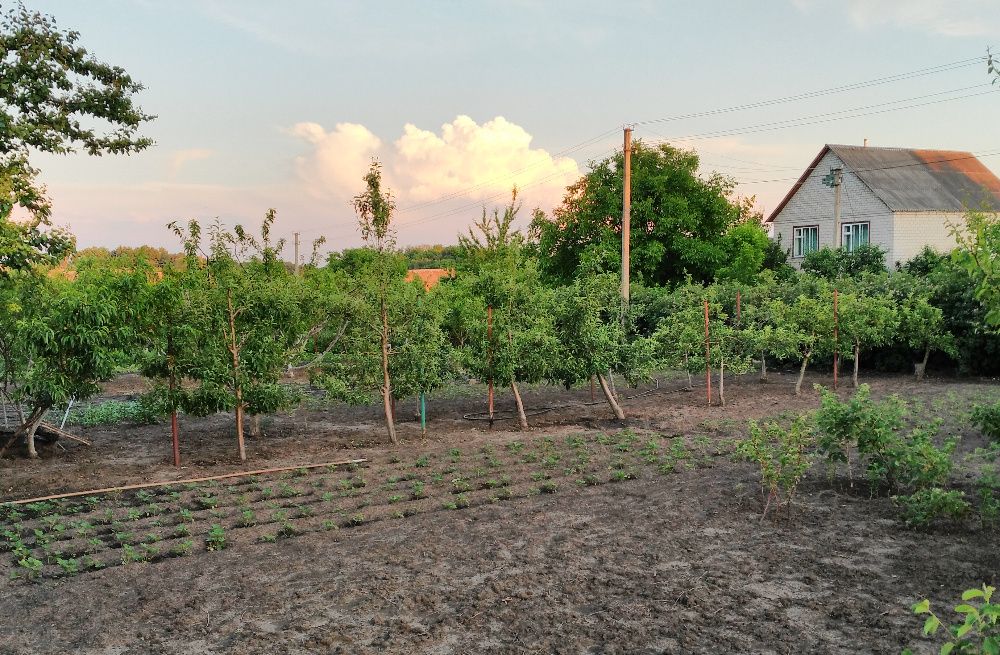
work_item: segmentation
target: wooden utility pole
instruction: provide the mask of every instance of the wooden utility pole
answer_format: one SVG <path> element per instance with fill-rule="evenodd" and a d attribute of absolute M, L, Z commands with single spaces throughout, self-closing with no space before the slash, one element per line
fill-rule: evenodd
<path fill-rule="evenodd" d="M 841 209 L 842 193 L 842 169 L 838 168 L 832 171 L 833 175 L 834 201 L 834 244 L 837 249 L 842 247 Z"/>
<path fill-rule="evenodd" d="M 294 273 L 297 277 L 300 272 L 300 232 L 294 232 Z"/>
<path fill-rule="evenodd" d="M 624 305 L 627 309 L 630 298 L 630 216 L 631 194 L 631 143 L 632 127 L 624 127 L 624 145 L 623 150 L 624 162 L 622 229 L 622 268 L 621 291 Z"/>

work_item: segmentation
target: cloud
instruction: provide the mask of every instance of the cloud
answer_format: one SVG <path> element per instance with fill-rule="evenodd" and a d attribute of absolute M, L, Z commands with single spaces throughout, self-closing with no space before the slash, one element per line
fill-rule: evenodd
<path fill-rule="evenodd" d="M 169 167 L 169 175 L 170 179 L 175 179 L 183 167 L 189 162 L 207 159 L 211 157 L 216 153 L 213 150 L 204 148 L 187 149 L 174 151 L 171 155 Z"/>
<path fill-rule="evenodd" d="M 793 4 L 801 10 L 819 9 L 828 12 L 832 6 L 839 6 L 843 8 L 855 26 L 867 30 L 887 25 L 895 27 L 916 29 L 934 34 L 953 37 L 980 36 L 993 33 L 1000 29 L 1000 9 L 996 0 L 880 0 L 876 2 L 871 0 L 845 0 L 838 5 L 833 5 L 817 0 L 792 0 Z"/>
<path fill-rule="evenodd" d="M 289 134 L 306 142 L 311 149 L 307 155 L 296 157 L 295 164 L 297 173 L 305 183 L 308 191 L 316 198 L 345 200 L 350 198 L 360 190 L 361 181 L 370 164 L 372 157 L 377 155 L 382 145 L 382 141 L 363 125 L 351 123 L 337 123 L 332 131 L 328 132 L 319 124 L 311 122 L 303 122 L 295 125 L 289 130 Z"/>
<path fill-rule="evenodd" d="M 566 187 L 580 176 L 578 164 L 571 158 L 554 156 L 542 149 L 531 147 L 532 135 L 522 127 L 500 116 L 480 124 L 462 114 L 436 132 L 406 124 L 400 137 L 384 147 L 381 140 L 362 125 L 342 123 L 329 132 L 317 123 L 299 123 L 289 130 L 290 134 L 306 142 L 312 150 L 296 160 L 296 171 L 312 195 L 347 200 L 361 190 L 362 178 L 373 156 L 382 160 L 385 180 L 396 196 L 400 213 L 407 213 L 399 227 L 437 213 L 454 211 L 461 203 L 503 204 L 513 185 L 518 185 L 526 207 L 538 206 L 548 209 L 559 202 Z M 467 217 L 479 210 L 474 208 L 452 219 L 449 229 L 453 235 L 457 223 L 465 224 Z"/>

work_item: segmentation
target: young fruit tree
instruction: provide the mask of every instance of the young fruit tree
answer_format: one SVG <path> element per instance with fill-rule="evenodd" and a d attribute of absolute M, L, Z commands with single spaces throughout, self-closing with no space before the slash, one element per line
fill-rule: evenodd
<path fill-rule="evenodd" d="M 942 310 L 931 303 L 930 297 L 931 289 L 921 278 L 898 272 L 890 278 L 898 308 L 899 321 L 896 339 L 921 354 L 922 359 L 914 364 L 914 370 L 917 381 L 924 378 L 930 354 L 935 351 L 941 351 L 950 355 L 956 355 L 955 339 L 945 326 L 945 318 Z"/>
<path fill-rule="evenodd" d="M 198 383 L 193 389 L 179 396 L 185 412 L 200 416 L 228 409 L 234 412 L 238 451 L 241 462 L 246 459 L 244 435 L 246 413 L 253 415 L 252 435 L 259 435 L 259 416 L 290 406 L 298 400 L 297 392 L 279 382 L 301 341 L 301 337 L 314 321 L 314 306 L 301 279 L 293 275 L 279 258 L 284 241 L 271 242 L 270 232 L 276 217 L 274 210 L 268 210 L 257 238 L 238 225 L 230 232 L 217 224 L 210 226 L 207 249 L 203 249 L 201 226 L 193 220 L 185 228 L 175 224 L 170 225 L 182 241 L 187 258 L 188 291 L 192 308 L 201 319 L 201 338 L 196 351 L 183 359 L 183 374 Z"/>
<path fill-rule="evenodd" d="M 810 361 L 815 357 L 832 353 L 834 348 L 833 331 L 833 302 L 832 291 L 824 280 L 813 278 L 804 278 L 787 290 L 785 298 L 772 300 L 769 307 L 769 312 L 775 323 L 775 330 L 763 337 L 768 344 L 769 352 L 779 359 L 797 358 L 801 364 L 795 387 L 795 394 L 800 395 L 805 374 Z"/>
<path fill-rule="evenodd" d="M 526 254 L 523 236 L 511 227 L 520 207 L 515 188 L 510 202 L 501 213 L 498 208 L 490 218 L 484 209 L 482 217 L 466 235 L 459 235 L 460 269 L 455 283 L 466 320 L 461 326 L 463 367 L 475 377 L 488 381 L 492 397 L 493 385 L 510 386 L 514 398 L 520 427 L 527 430 L 529 424 L 517 382 L 536 383 L 545 378 L 552 366 L 558 345 L 547 306 L 546 292 L 541 283 L 536 261 Z"/>
<path fill-rule="evenodd" d="M 82 271 L 74 281 L 54 276 L 21 273 L 0 279 L 0 298 L 4 305 L 0 318 L 0 376 L 4 401 L 15 407 L 20 422 L 8 444 L 20 436 L 25 440 L 28 457 L 38 457 L 35 441 L 36 431 L 50 409 L 65 407 L 73 399 L 86 399 L 99 391 L 98 383 L 111 378 L 134 339 L 134 299 L 129 291 L 133 288 L 128 276 Z M 146 275 L 141 270 L 131 275 Z"/>
<path fill-rule="evenodd" d="M 623 420 L 625 415 L 617 399 L 610 389 L 606 373 L 619 373 L 632 385 L 648 377 L 657 364 L 655 343 L 652 338 L 637 336 L 634 329 L 635 317 L 633 313 L 625 313 L 620 293 L 618 276 L 614 274 L 599 274 L 578 278 L 571 284 L 554 290 L 551 311 L 559 344 L 556 366 L 549 375 L 551 380 L 570 386 L 595 376 L 616 418 Z"/>
<path fill-rule="evenodd" d="M 857 388 L 860 357 L 863 350 L 881 347 L 889 344 L 897 333 L 900 319 L 898 309 L 894 300 L 890 295 L 878 291 L 879 283 L 884 290 L 886 282 L 884 276 L 878 276 L 861 284 L 855 285 L 854 289 L 846 293 L 840 293 L 838 300 L 838 339 L 846 345 L 837 349 L 847 358 L 851 359 L 853 364 L 852 377 L 853 388 Z"/>

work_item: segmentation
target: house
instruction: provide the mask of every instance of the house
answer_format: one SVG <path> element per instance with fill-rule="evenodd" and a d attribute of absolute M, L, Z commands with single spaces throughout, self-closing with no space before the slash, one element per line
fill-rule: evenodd
<path fill-rule="evenodd" d="M 927 245 L 941 252 L 948 252 L 957 245 L 948 225 L 960 222 L 967 208 L 1000 211 L 1000 180 L 970 152 L 836 145 L 826 145 L 764 222 L 771 225 L 771 236 L 790 252 L 790 261 L 797 266 L 806 254 L 819 248 L 840 246 L 850 250 L 869 243 L 885 249 L 887 266 L 908 261 Z M 840 212 L 839 230 L 836 225 L 835 215 L 838 203 Z"/>
<path fill-rule="evenodd" d="M 454 270 L 439 268 L 427 268 L 425 269 L 411 269 L 407 271 L 405 280 L 408 282 L 418 279 L 424 284 L 425 289 L 429 290 L 435 286 L 443 279 L 449 278 L 454 276 Z"/>

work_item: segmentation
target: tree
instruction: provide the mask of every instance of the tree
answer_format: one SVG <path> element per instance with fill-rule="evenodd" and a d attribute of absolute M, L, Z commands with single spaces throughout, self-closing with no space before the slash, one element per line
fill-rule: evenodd
<path fill-rule="evenodd" d="M 897 333 L 899 322 L 899 314 L 895 300 L 884 291 L 888 283 L 887 276 L 883 274 L 866 278 L 847 292 L 839 294 L 838 303 L 838 316 L 839 338 L 851 346 L 845 356 L 853 361 L 852 384 L 857 389 L 860 355 L 863 349 L 877 348 L 889 344 Z"/>
<path fill-rule="evenodd" d="M 135 153 L 152 145 L 152 140 L 138 135 L 139 126 L 155 117 L 144 113 L 135 103 L 133 96 L 144 88 L 121 68 L 98 60 L 79 44 L 80 36 L 76 31 L 59 30 L 53 18 L 28 9 L 21 3 L 0 14 L 0 50 L 5 54 L 0 60 L 0 272 L 31 264 L 56 261 L 72 250 L 72 238 L 63 231 L 44 231 L 50 223 L 51 207 L 43 188 L 36 180 L 38 171 L 30 165 L 29 157 L 31 150 L 66 155 L 80 148 L 91 155 Z M 30 217 L 26 223 L 14 224 L 10 214 L 17 207 L 23 208 Z"/>
<path fill-rule="evenodd" d="M 1000 251 L 1000 214 L 983 211 L 968 211 L 965 215 L 965 221 L 951 229 L 959 244 L 959 249 L 955 254 L 955 259 L 977 278 L 976 296 L 986 308 L 986 319 L 993 328 L 1000 327 L 1000 263 L 997 258 Z M 990 69 L 992 73 L 996 71 L 991 57 Z"/>
<path fill-rule="evenodd" d="M 749 214 L 749 203 L 729 200 L 736 183 L 732 179 L 716 174 L 704 179 L 697 174 L 699 159 L 693 151 L 684 151 L 665 144 L 654 147 L 635 141 L 632 148 L 631 262 L 635 280 L 650 284 L 680 283 L 688 273 L 697 281 L 710 281 L 728 257 L 723 240 L 728 229 Z M 591 162 L 589 172 L 568 188 L 562 204 L 550 217 L 536 210 L 530 232 L 538 250 L 542 271 L 547 279 L 568 283 L 581 271 L 606 272 L 618 270 L 620 263 L 623 154 L 619 153 L 598 162 Z"/>
<path fill-rule="evenodd" d="M 796 357 L 801 363 L 799 375 L 795 387 L 795 394 L 800 395 L 805 373 L 809 363 L 814 357 L 832 353 L 834 345 L 832 336 L 833 330 L 832 290 L 824 280 L 804 275 L 798 282 L 787 289 L 785 298 L 772 300 L 768 311 L 778 329 L 767 338 L 770 352 L 778 358 Z"/>
<path fill-rule="evenodd" d="M 501 213 L 498 208 L 489 217 L 484 207 L 482 217 L 466 235 L 459 235 L 459 276 L 454 285 L 458 292 L 455 296 L 462 303 L 464 323 L 460 326 L 464 367 L 478 378 L 487 380 L 490 385 L 498 384 L 510 387 L 514 397 L 520 426 L 527 430 L 528 422 L 517 382 L 534 383 L 545 379 L 553 364 L 558 346 L 550 314 L 546 311 L 549 301 L 541 282 L 536 260 L 527 255 L 523 236 L 511 227 L 520 208 L 515 187 L 511 200 Z"/>
<path fill-rule="evenodd" d="M 296 351 L 301 347 L 301 337 L 314 322 L 313 305 L 300 279 L 291 274 L 278 256 L 285 241 L 271 242 L 270 231 L 277 215 L 272 208 L 266 215 L 257 238 L 238 225 L 230 232 L 217 223 L 209 227 L 208 250 L 202 249 L 202 230 L 197 221 L 190 221 L 185 229 L 175 223 L 170 225 L 184 245 L 193 312 L 202 320 L 197 350 L 181 360 L 184 375 L 196 381 L 197 386 L 179 397 L 185 412 L 203 416 L 224 409 L 234 410 L 239 458 L 245 461 L 244 420 L 247 413 L 254 417 L 252 434 L 259 434 L 259 415 L 273 412 L 296 402 L 297 395 L 279 381 Z"/>
<path fill-rule="evenodd" d="M 851 251 L 841 248 L 836 249 L 827 247 L 808 253 L 803 260 L 801 267 L 802 271 L 833 281 L 849 277 L 856 277 L 865 274 L 877 274 L 885 271 L 885 251 L 878 246 L 869 244 L 857 248 Z"/>
<path fill-rule="evenodd" d="M 122 361 L 123 354 L 134 341 L 135 299 L 132 293 L 136 276 L 146 277 L 147 271 L 132 271 L 128 274 L 113 275 L 103 271 L 83 271 L 74 282 L 64 278 L 19 272 L 0 286 L 4 308 L 0 315 L 0 375 L 4 400 L 16 406 L 21 423 L 14 436 L 24 436 L 29 457 L 36 458 L 35 433 L 47 410 L 66 406 L 71 399 L 82 400 L 99 391 L 98 382 L 111 378 Z M 27 414 L 22 411 L 22 404 L 28 407 Z"/>
<path fill-rule="evenodd" d="M 635 329 L 635 315 L 632 311 L 623 316 L 618 277 L 614 273 L 580 277 L 571 284 L 554 290 L 551 311 L 559 344 L 556 366 L 549 374 L 551 380 L 570 386 L 596 376 L 609 405 L 619 420 L 623 420 L 625 415 L 609 386 L 605 374 L 609 372 L 622 374 L 630 384 L 635 384 L 649 375 L 657 363 L 655 342 L 651 338 L 638 336 Z"/>
<path fill-rule="evenodd" d="M 956 355 L 954 336 L 946 329 L 943 312 L 930 302 L 930 288 L 921 279 L 902 273 L 898 273 L 890 278 L 892 290 L 898 307 L 899 317 L 899 328 L 897 340 L 922 354 L 922 360 L 914 365 L 915 376 L 919 380 L 923 380 L 930 355 L 933 351 L 939 350 L 951 355 Z"/>

